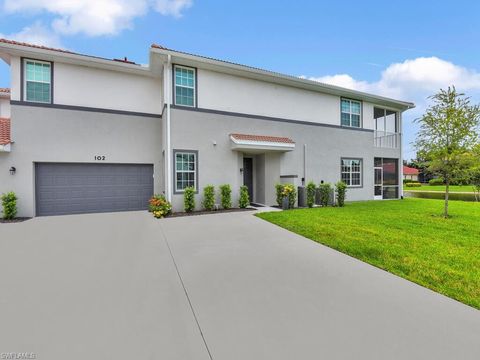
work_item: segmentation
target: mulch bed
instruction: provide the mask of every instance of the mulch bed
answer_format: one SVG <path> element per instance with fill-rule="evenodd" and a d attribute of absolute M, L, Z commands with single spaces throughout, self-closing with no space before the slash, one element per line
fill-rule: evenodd
<path fill-rule="evenodd" d="M 11 220 L 7 220 L 2 218 L 0 218 L 0 223 L 17 223 L 26 221 L 32 219 L 28 217 L 19 217 Z"/>
<path fill-rule="evenodd" d="M 243 209 L 239 208 L 235 208 L 231 209 L 227 209 L 229 210 L 222 209 L 210 211 L 206 211 L 206 210 L 190 212 L 189 213 L 185 212 L 177 212 L 170 214 L 167 218 L 181 217 L 188 216 L 206 215 L 210 215 L 222 213 L 233 213 L 237 212 L 254 211 L 257 209 L 253 208 L 247 208 Z"/>

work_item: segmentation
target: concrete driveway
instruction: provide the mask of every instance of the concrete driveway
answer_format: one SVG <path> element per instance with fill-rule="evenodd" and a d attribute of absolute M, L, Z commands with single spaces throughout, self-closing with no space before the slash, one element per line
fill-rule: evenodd
<path fill-rule="evenodd" d="M 119 213 L 38 218 L 19 224 L 0 224 L 0 353 L 34 353 L 37 359 L 278 359 L 480 359 L 480 312 L 397 277 L 279 228 L 253 216 L 251 212 L 153 220 L 146 212 Z"/>

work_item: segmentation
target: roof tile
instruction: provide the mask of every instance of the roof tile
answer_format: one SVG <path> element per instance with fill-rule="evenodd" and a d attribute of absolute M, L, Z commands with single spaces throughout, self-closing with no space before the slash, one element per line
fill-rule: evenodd
<path fill-rule="evenodd" d="M 417 175 L 419 174 L 419 170 L 415 168 L 412 168 L 407 166 L 403 166 L 403 174 L 406 175 Z"/>
<path fill-rule="evenodd" d="M 5 145 L 10 143 L 11 142 L 11 138 L 10 119 L 8 118 L 0 118 L 0 145 Z"/>
<path fill-rule="evenodd" d="M 235 133 L 230 134 L 230 136 L 237 140 L 255 141 L 260 142 L 271 142 L 280 143 L 295 144 L 295 143 L 292 139 L 285 137 L 268 136 L 262 135 L 241 134 Z"/>

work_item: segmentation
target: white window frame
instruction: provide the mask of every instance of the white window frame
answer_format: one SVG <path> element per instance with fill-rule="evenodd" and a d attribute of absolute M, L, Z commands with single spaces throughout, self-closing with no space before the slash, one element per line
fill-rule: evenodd
<path fill-rule="evenodd" d="M 52 62 L 26 58 L 24 57 L 22 67 L 23 65 L 23 100 L 27 102 L 37 103 L 44 104 L 51 104 L 53 101 L 53 66 Z M 46 64 L 50 66 L 50 78 L 48 83 L 43 81 L 29 81 L 32 82 L 41 83 L 45 84 L 49 84 L 50 88 L 50 101 L 46 102 L 41 101 L 29 100 L 27 98 L 27 62 L 32 62 L 40 64 Z"/>
<path fill-rule="evenodd" d="M 189 150 L 174 150 L 174 187 L 175 191 L 174 192 L 178 194 L 184 193 L 184 189 L 178 189 L 177 186 L 177 173 L 193 173 L 194 175 L 194 186 L 195 192 L 198 192 L 198 153 L 197 151 Z M 177 170 L 177 155 L 179 155 L 180 154 L 193 155 L 194 157 L 194 170 Z"/>
<path fill-rule="evenodd" d="M 343 182 L 343 175 L 345 174 L 349 174 L 350 184 L 347 184 L 347 187 L 352 188 L 362 188 L 363 186 L 363 159 L 359 158 L 341 158 L 340 167 L 341 167 L 340 172 L 341 170 L 340 178 Z M 359 176 L 360 184 L 352 185 L 352 174 L 359 174 Z M 353 171 L 351 162 L 353 161 L 359 161 L 359 171 Z M 345 161 L 349 161 L 350 163 L 350 171 L 346 172 L 343 168 L 343 162 Z"/>
<path fill-rule="evenodd" d="M 363 126 L 363 105 L 362 101 L 346 98 L 341 97 L 340 102 L 340 125 L 346 127 L 358 128 L 362 128 Z M 359 115 L 359 126 L 353 126 L 352 123 L 352 115 Z M 342 114 L 344 113 L 349 115 L 349 125 L 344 125 L 342 122 Z M 359 114 L 355 113 L 352 112 L 352 103 L 357 103 L 359 104 L 360 112 Z M 342 104 L 344 101 L 348 101 L 350 104 L 350 108 L 348 112 L 344 112 Z"/>
<path fill-rule="evenodd" d="M 179 65 L 174 65 L 173 68 L 173 90 L 174 102 L 175 106 L 192 107 L 196 107 L 197 87 L 197 69 L 195 68 Z M 189 86 L 181 85 L 177 85 L 176 82 L 176 69 L 184 69 L 193 71 L 193 80 L 194 82 L 193 87 Z M 177 86 L 182 88 L 193 89 L 193 105 L 177 104 L 177 100 L 176 91 Z"/>

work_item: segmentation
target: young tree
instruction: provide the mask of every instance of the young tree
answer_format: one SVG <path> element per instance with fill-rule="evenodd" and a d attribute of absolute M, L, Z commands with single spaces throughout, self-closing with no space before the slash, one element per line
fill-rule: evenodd
<path fill-rule="evenodd" d="M 442 176 L 446 184 L 444 217 L 448 218 L 449 187 L 452 181 L 464 176 L 471 166 L 469 153 L 478 140 L 478 129 L 480 122 L 480 106 L 470 104 L 470 98 L 456 91 L 455 87 L 450 87 L 446 90 L 441 88 L 440 92 L 430 97 L 433 102 L 422 117 L 416 120 L 420 127 L 416 140 L 414 144 L 421 158 L 427 159 L 427 169 L 431 172 Z"/>

